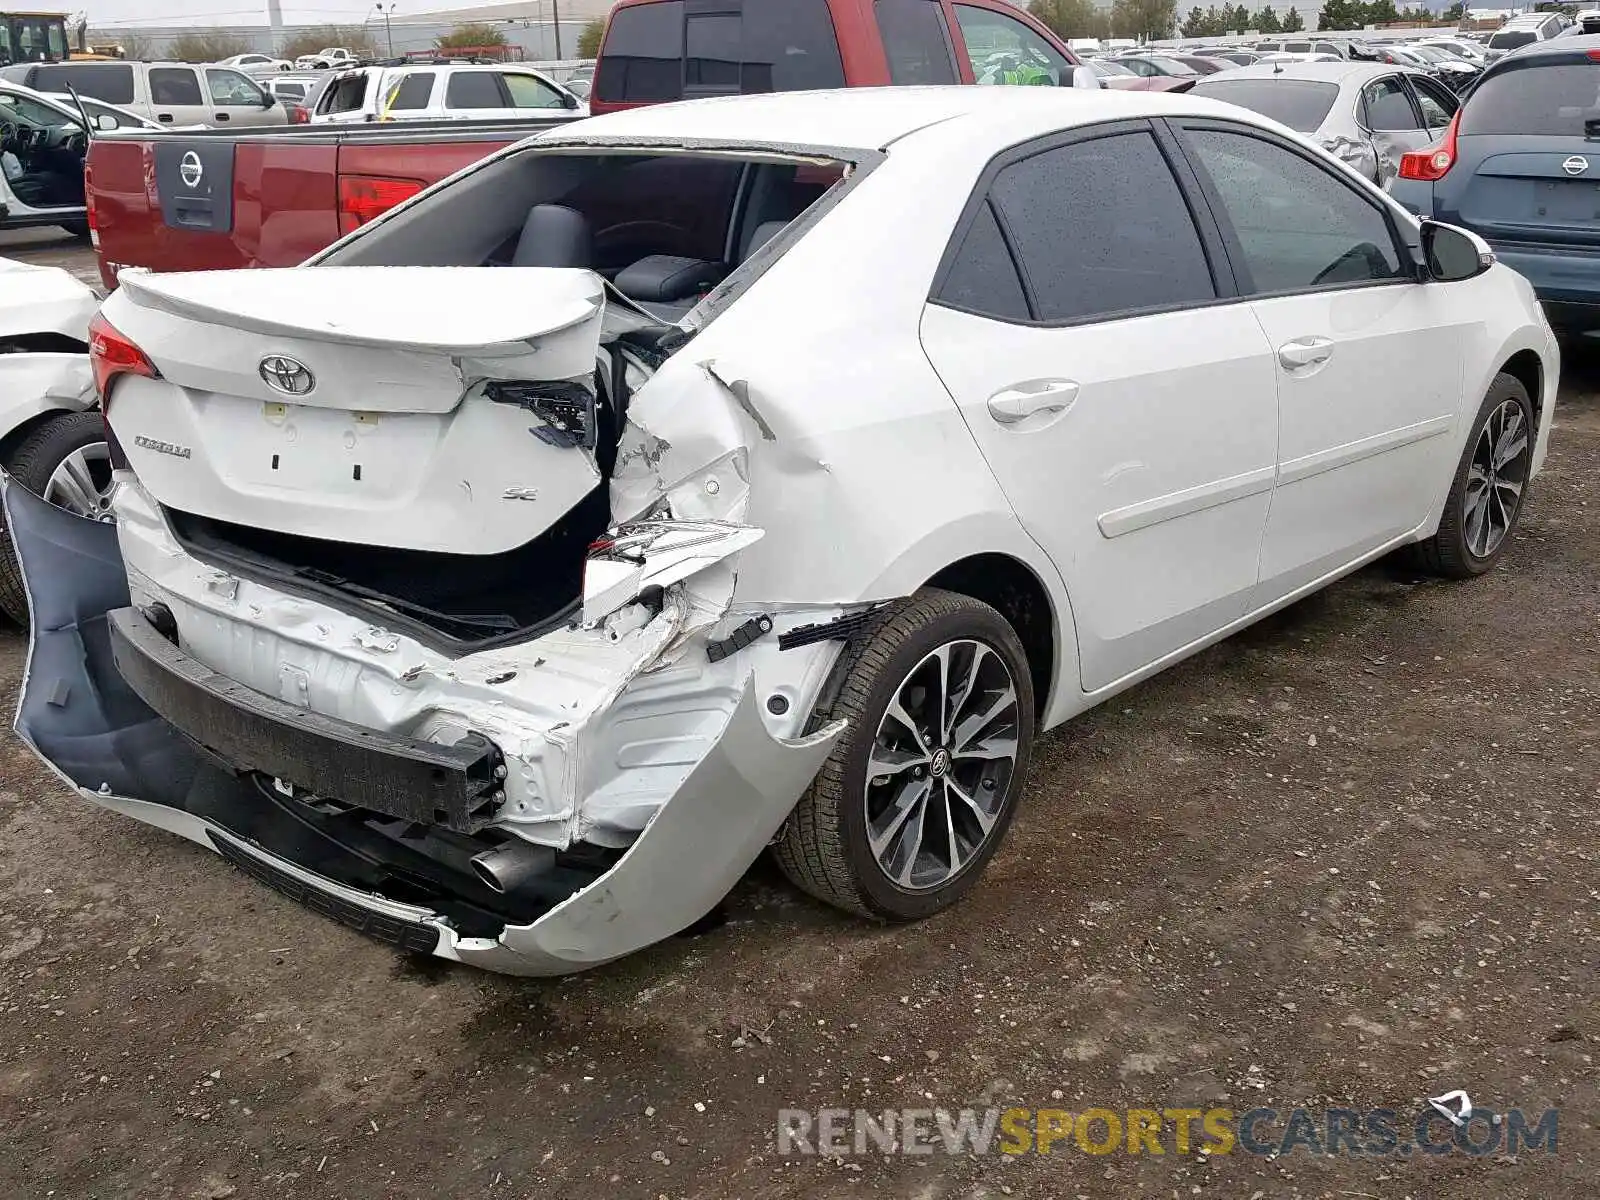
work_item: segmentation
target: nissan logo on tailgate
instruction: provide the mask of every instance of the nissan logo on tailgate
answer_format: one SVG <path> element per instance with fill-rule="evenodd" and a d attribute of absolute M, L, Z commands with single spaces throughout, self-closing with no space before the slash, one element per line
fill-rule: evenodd
<path fill-rule="evenodd" d="M 1572 176 L 1580 175 L 1587 171 L 1589 164 L 1588 160 L 1581 156 L 1574 155 L 1564 160 L 1561 166 L 1566 173 Z"/>
<path fill-rule="evenodd" d="M 315 386 L 315 378 L 307 366 L 292 358 L 274 355 L 262 358 L 258 369 L 260 376 L 272 389 L 285 394 L 298 396 L 310 393 Z"/>
<path fill-rule="evenodd" d="M 200 158 L 196 151 L 191 150 L 185 153 L 180 161 L 179 170 L 180 179 L 185 186 L 191 189 L 197 188 L 203 179 L 204 169 Z"/>

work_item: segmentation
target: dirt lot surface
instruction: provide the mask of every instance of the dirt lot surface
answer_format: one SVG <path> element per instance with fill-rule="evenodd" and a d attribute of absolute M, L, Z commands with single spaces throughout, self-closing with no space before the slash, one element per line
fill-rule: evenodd
<path fill-rule="evenodd" d="M 199 848 L 75 800 L 13 739 L 0 740 L 0 1192 L 19 1197 L 823 1197 L 1594 1197 L 1599 1166 L 1595 1058 L 1600 1032 L 1600 355 L 1570 351 L 1550 462 L 1503 566 L 1470 586 L 1421 582 L 1393 565 L 1368 569 L 1043 739 L 1024 809 L 983 884 L 960 909 L 911 928 L 868 927 L 800 898 L 763 864 L 733 894 L 725 925 L 567 981 L 518 981 L 394 955 L 258 886 Z M 779 1157 L 774 1139 L 779 1108 L 927 1106 L 1390 1108 L 1406 1114 L 1454 1087 L 1494 1110 L 1560 1108 L 1557 1153 L 1385 1157 L 1185 1153 L 1091 1156 L 1066 1143 L 1045 1156 Z M 8 707 L 22 676 L 24 642 L 0 636 L 0 680 Z"/>

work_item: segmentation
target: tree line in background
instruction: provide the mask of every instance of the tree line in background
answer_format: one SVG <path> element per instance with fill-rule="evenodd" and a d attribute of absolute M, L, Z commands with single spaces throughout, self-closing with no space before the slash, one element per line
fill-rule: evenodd
<path fill-rule="evenodd" d="M 253 47 L 247 39 L 233 34 L 196 32 L 183 35 L 158 49 L 149 37 L 135 32 L 97 33 L 91 30 L 87 36 L 90 43 L 121 46 L 124 57 L 132 61 L 215 62 L 252 51 Z M 290 60 L 331 47 L 347 47 L 358 57 L 373 58 L 380 54 L 379 39 L 370 28 L 326 25 L 300 31 L 286 40 L 276 53 L 277 57 Z M 463 23 L 435 41 L 436 48 L 442 50 L 506 46 L 509 40 L 502 29 L 487 23 Z"/>
<path fill-rule="evenodd" d="M 1197 6 L 1192 8 L 1178 30 L 1183 37 L 1211 37 L 1242 33 L 1249 30 L 1265 33 L 1293 33 L 1303 31 L 1306 25 L 1297 10 L 1291 7 L 1281 19 L 1273 8 L 1267 6 L 1253 14 L 1246 5 L 1241 4 L 1237 6 L 1225 5 L 1219 8 L 1213 5 L 1204 11 Z"/>
<path fill-rule="evenodd" d="M 1155 38 L 1171 36 L 1176 20 L 1176 0 L 1114 0 L 1109 10 L 1099 8 L 1090 0 L 1029 0 L 1028 11 L 1064 39 L 1079 38 Z"/>
<path fill-rule="evenodd" d="M 1176 32 L 1184 37 L 1220 36 L 1253 30 L 1262 33 L 1294 33 L 1306 29 L 1305 19 L 1292 7 L 1280 17 L 1275 9 L 1265 6 L 1254 13 L 1244 4 L 1192 8 L 1179 26 L 1175 0 L 1115 0 L 1109 10 L 1097 7 L 1093 0 L 1031 0 L 1027 10 L 1063 38 L 1168 38 Z M 1436 16 L 1421 7 L 1398 8 L 1393 0 L 1324 0 L 1315 28 L 1325 31 L 1361 29 L 1369 25 L 1408 24 L 1424 25 L 1461 20 L 1465 11 L 1463 3 L 1456 3 Z"/>

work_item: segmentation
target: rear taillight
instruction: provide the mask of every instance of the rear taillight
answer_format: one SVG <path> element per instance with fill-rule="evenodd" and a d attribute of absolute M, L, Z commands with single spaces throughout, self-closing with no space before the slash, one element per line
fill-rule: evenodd
<path fill-rule="evenodd" d="M 287 108 L 288 124 L 310 124 L 310 112 L 304 105 L 290 104 Z"/>
<path fill-rule="evenodd" d="M 86 218 L 91 244 L 98 250 L 100 241 L 95 200 L 93 189 L 93 175 L 92 168 L 86 163 L 83 174 L 84 182 Z"/>
<path fill-rule="evenodd" d="M 1401 155 L 1398 173 L 1399 177 L 1405 179 L 1432 182 L 1443 178 L 1454 165 L 1457 154 L 1457 132 L 1460 119 L 1459 109 L 1446 129 L 1443 140 L 1435 146 Z"/>
<path fill-rule="evenodd" d="M 160 378 L 159 372 L 143 351 L 107 321 L 102 314 L 97 313 L 89 325 L 89 354 L 93 374 L 103 409 L 107 405 L 110 393 L 110 386 L 118 376 L 130 374 L 152 379 Z"/>
<path fill-rule="evenodd" d="M 357 175 L 342 175 L 338 179 L 340 233 L 346 234 L 378 217 L 423 190 L 424 184 L 420 181 L 412 179 Z"/>

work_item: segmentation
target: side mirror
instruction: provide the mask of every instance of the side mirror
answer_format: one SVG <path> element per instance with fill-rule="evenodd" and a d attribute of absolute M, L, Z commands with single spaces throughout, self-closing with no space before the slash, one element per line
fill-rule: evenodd
<path fill-rule="evenodd" d="M 1421 226 L 1421 249 L 1429 279 L 1442 282 L 1463 281 L 1484 273 L 1495 263 L 1496 257 L 1491 247 L 1477 235 L 1455 226 L 1425 219 Z"/>
<path fill-rule="evenodd" d="M 103 132 L 115 130 L 120 127 L 116 117 L 109 113 L 99 113 L 95 119 L 95 125 L 98 130 Z"/>
<path fill-rule="evenodd" d="M 260 107 L 264 110 L 269 109 L 275 106 L 277 102 L 276 96 L 270 90 L 263 90 Z"/>
<path fill-rule="evenodd" d="M 576 110 L 579 106 L 579 101 L 575 96 L 569 93 L 563 93 L 562 97 L 563 101 L 563 107 L 568 111 Z"/>
<path fill-rule="evenodd" d="M 1090 66 L 1083 65 L 1068 65 L 1062 69 L 1059 86 L 1086 89 L 1103 89 L 1103 82 Z"/>

